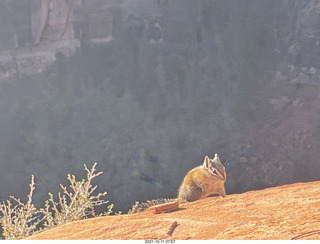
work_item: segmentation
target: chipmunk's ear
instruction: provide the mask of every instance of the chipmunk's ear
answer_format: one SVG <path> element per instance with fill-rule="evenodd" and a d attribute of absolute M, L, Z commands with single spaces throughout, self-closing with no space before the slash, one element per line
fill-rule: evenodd
<path fill-rule="evenodd" d="M 208 156 L 205 156 L 203 165 L 206 169 L 207 168 L 209 167 L 210 159 Z"/>
<path fill-rule="evenodd" d="M 213 161 L 220 162 L 220 159 L 217 153 L 214 155 L 214 157 Z"/>

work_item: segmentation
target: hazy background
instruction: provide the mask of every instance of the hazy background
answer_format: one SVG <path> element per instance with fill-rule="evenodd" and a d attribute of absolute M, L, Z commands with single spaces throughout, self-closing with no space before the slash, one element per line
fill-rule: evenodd
<path fill-rule="evenodd" d="M 319 117 L 320 95 L 320 2 L 315 0 L 296 1 L 286 0 L 51 0 L 0 0 L 0 178 L 0 197 L 7 200 L 10 194 L 25 199 L 28 192 L 31 174 L 35 174 L 36 188 L 34 199 L 37 207 L 43 206 L 48 192 L 58 193 L 60 183 L 66 184 L 67 172 L 85 177 L 84 162 L 90 167 L 98 161 L 98 170 L 105 173 L 95 181 L 99 191 L 108 190 L 107 197 L 117 210 L 127 211 L 135 201 L 164 197 L 174 197 L 185 174 L 192 168 L 202 163 L 205 155 L 219 154 L 222 161 L 227 161 L 227 174 L 226 189 L 228 194 L 302 181 L 320 180 L 319 148 L 320 136 Z"/>

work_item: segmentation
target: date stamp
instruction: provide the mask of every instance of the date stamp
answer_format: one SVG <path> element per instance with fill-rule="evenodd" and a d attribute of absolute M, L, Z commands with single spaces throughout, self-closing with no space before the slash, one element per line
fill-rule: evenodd
<path fill-rule="evenodd" d="M 145 240 L 145 243 L 148 244 L 170 244 L 175 243 L 175 240 Z"/>

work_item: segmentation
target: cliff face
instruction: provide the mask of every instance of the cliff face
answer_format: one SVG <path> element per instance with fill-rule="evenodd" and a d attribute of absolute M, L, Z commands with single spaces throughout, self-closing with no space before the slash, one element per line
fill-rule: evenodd
<path fill-rule="evenodd" d="M 35 174 L 38 192 L 35 197 L 37 204 L 43 203 L 48 191 L 56 192 L 60 181 L 65 180 L 65 173 L 82 173 L 82 164 L 96 161 L 104 174 L 97 182 L 102 190 L 106 189 L 111 202 L 115 203 L 116 209 L 127 210 L 135 201 L 161 197 L 175 197 L 179 185 L 187 171 L 202 163 L 204 156 L 218 153 L 223 161 L 227 161 L 227 193 L 239 192 L 298 181 L 319 180 L 319 119 L 320 33 L 318 28 L 320 5 L 318 1 L 256 0 L 200 1 L 186 0 L 81 0 L 7 0 L 0 3 L 0 37 L 0 159 L 4 171 L 0 188 L 1 197 L 26 195 L 29 175 Z"/>
<path fill-rule="evenodd" d="M 1 36 L 0 39 L 0 59 L 1 69 L 0 78 L 9 78 L 15 75 L 29 75 L 41 72 L 42 70 L 55 61 L 55 53 L 60 52 L 67 56 L 72 55 L 76 49 L 80 47 L 80 41 L 84 39 L 94 42 L 105 43 L 109 41 L 112 37 L 112 22 L 114 9 L 121 11 L 122 1 L 100 1 L 95 0 L 90 2 L 86 1 L 72 0 L 35 0 L 27 1 L 24 0 L 20 1 L 2 1 L 0 13 L 2 23 L 7 23 L 0 27 Z"/>

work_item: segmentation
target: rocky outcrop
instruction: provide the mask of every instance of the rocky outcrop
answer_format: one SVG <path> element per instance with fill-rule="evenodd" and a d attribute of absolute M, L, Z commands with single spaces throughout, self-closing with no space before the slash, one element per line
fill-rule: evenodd
<path fill-rule="evenodd" d="M 123 240 L 205 240 L 211 239 L 228 240 L 279 240 L 302 239 L 317 240 L 320 236 L 320 226 L 318 210 L 319 206 L 320 182 L 311 182 L 309 183 L 301 183 L 232 195 L 227 196 L 226 198 L 212 197 L 181 205 L 177 211 L 168 213 L 158 214 L 147 212 L 136 214 L 94 218 L 63 225 L 36 235 L 26 238 L 30 240 Z"/>
<path fill-rule="evenodd" d="M 71 56 L 80 45 L 80 41 L 87 41 L 96 44 L 104 44 L 108 42 L 112 39 L 113 30 L 112 28 L 114 15 L 122 12 L 124 3 L 120 1 L 102 1 L 96 0 L 92 1 L 68 0 L 38 0 L 24 1 L 2 1 L 0 10 L 2 23 L 8 23 L 0 29 L 1 34 L 0 41 L 0 79 L 6 79 L 15 75 L 26 76 L 42 72 L 48 65 L 52 64 L 56 59 L 55 54 L 62 53 L 66 56 Z"/>

